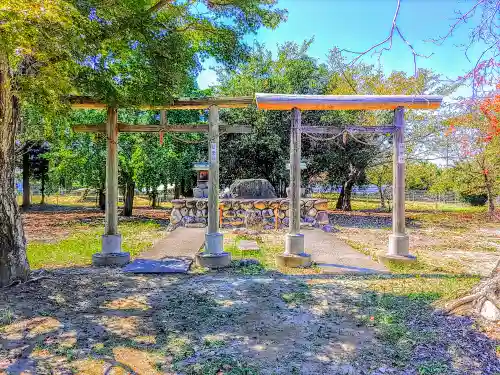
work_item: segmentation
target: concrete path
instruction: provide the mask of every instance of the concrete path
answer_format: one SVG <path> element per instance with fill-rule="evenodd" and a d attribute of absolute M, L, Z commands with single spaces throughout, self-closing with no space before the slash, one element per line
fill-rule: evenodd
<path fill-rule="evenodd" d="M 305 238 L 305 250 L 312 255 L 312 260 L 322 269 L 323 273 L 337 273 L 341 274 L 356 273 L 371 273 L 388 272 L 387 268 L 383 265 L 373 260 L 369 257 L 355 250 L 331 233 L 327 233 L 316 229 L 314 230 L 307 230 L 303 231 Z"/>
<path fill-rule="evenodd" d="M 193 259 L 195 254 L 198 252 L 203 245 L 205 240 L 205 228 L 190 228 L 180 227 L 169 233 L 166 237 L 159 240 L 154 244 L 152 248 L 140 254 L 138 258 L 145 259 L 160 260 L 166 258 L 185 258 L 187 257 Z"/>

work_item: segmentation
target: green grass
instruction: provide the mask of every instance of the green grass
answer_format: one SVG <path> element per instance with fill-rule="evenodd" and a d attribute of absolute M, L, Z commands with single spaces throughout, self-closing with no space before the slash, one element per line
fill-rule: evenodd
<path fill-rule="evenodd" d="M 103 227 L 94 227 L 86 225 L 77 225 L 73 227 L 72 234 L 65 238 L 51 243 L 36 241 L 28 243 L 27 250 L 28 259 L 32 269 L 62 267 L 86 265 L 91 263 L 92 254 L 101 251 L 101 236 L 103 233 Z M 153 240 L 161 236 L 160 225 L 150 220 L 150 222 L 127 222 L 119 224 L 119 232 L 122 236 L 123 250 L 129 252 L 133 258 L 152 245 Z"/>
<path fill-rule="evenodd" d="M 463 203 L 450 203 L 432 202 L 410 201 L 406 201 L 405 206 L 406 210 L 420 212 L 437 212 L 435 211 L 446 213 L 452 212 L 459 213 L 483 213 L 487 211 L 486 206 L 473 206 Z M 380 204 L 378 199 L 356 197 L 351 200 L 352 210 L 372 210 L 380 208 Z M 329 193 L 327 194 L 313 194 L 314 199 L 315 198 L 329 199 L 329 208 L 333 210 L 335 209 L 336 200 L 338 199 L 338 193 Z"/>
<path fill-rule="evenodd" d="M 226 239 L 230 242 L 225 244 L 224 249 L 225 251 L 230 253 L 233 261 L 235 271 L 245 275 L 258 275 L 268 271 L 278 271 L 287 274 L 315 274 L 321 272 L 318 267 L 302 268 L 298 268 L 278 267 L 276 263 L 276 256 L 283 253 L 283 246 L 270 244 L 263 242 L 261 238 L 257 236 L 238 235 L 231 238 L 231 235 L 226 235 Z M 256 240 L 259 245 L 260 249 L 256 251 L 244 250 L 239 250 L 238 247 L 239 240 Z M 253 259 L 259 261 L 258 265 L 239 266 L 238 261 L 243 259 Z"/>
<path fill-rule="evenodd" d="M 460 297 L 470 291 L 481 279 L 477 276 L 444 276 L 429 277 L 417 275 L 413 277 L 401 276 L 393 276 L 395 277 L 376 279 L 367 281 L 367 288 L 375 292 L 382 293 L 390 293 L 397 296 L 402 296 L 411 299 L 424 298 L 441 303 Z"/>
<path fill-rule="evenodd" d="M 0 312 L 0 327 L 5 326 L 3 325 L 8 325 L 12 323 L 14 319 L 14 315 L 13 311 L 9 308 L 5 308 L 7 309 L 2 309 Z"/>
<path fill-rule="evenodd" d="M 253 259 L 258 260 L 262 268 L 266 270 L 276 269 L 276 264 L 275 259 L 277 255 L 283 252 L 282 248 L 278 246 L 270 246 L 262 242 L 262 240 L 258 237 L 251 236 L 237 235 L 234 239 L 234 243 L 226 246 L 224 250 L 230 253 L 233 260 L 249 259 Z M 238 244 L 240 240 L 256 240 L 259 245 L 260 250 L 254 251 L 245 250 L 243 251 L 238 249 Z M 243 268 L 252 267 L 252 266 L 243 267 Z"/>
<path fill-rule="evenodd" d="M 362 324 L 372 327 L 376 336 L 393 355 L 391 356 L 392 366 L 403 367 L 407 365 L 417 345 L 424 345 L 438 342 L 440 338 L 434 331 L 431 324 L 436 307 L 442 307 L 445 302 L 458 297 L 469 291 L 480 279 L 476 277 L 396 277 L 367 280 L 362 289 L 361 299 L 355 303 L 363 314 L 360 318 Z M 450 373 L 449 364 L 441 362 L 424 362 L 417 365 L 418 374 L 425 375 L 445 374 Z M 428 329 L 417 328 L 407 322 L 414 320 L 417 315 L 420 321 L 429 322 Z"/>

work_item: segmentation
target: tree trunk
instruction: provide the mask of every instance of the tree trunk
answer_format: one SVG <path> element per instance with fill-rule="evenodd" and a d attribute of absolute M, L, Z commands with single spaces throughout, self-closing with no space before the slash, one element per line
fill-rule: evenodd
<path fill-rule="evenodd" d="M 16 199 L 15 181 L 14 177 L 15 155 L 14 143 L 16 131 L 19 124 L 19 105 L 18 100 L 13 94 L 11 90 L 10 74 L 6 57 L 0 54 L 0 287 L 4 287 L 17 280 L 24 281 L 29 277 L 29 266 L 26 255 L 26 244 L 20 211 Z"/>
<path fill-rule="evenodd" d="M 158 194 L 156 189 L 153 189 L 151 193 L 151 204 L 152 208 L 156 208 L 157 206 L 157 198 Z"/>
<path fill-rule="evenodd" d="M 495 197 L 493 193 L 492 182 L 490 181 L 489 180 L 487 175 L 485 175 L 485 182 L 487 192 L 488 208 L 488 213 L 492 216 L 495 210 L 495 206 L 494 201 Z"/>
<path fill-rule="evenodd" d="M 344 199 L 345 191 L 344 186 L 344 182 L 341 187 L 341 189 L 336 205 L 336 209 L 342 209 Z"/>
<path fill-rule="evenodd" d="M 384 190 L 381 184 L 376 187 L 378 187 L 380 199 L 380 208 L 385 209 L 386 207 L 384 194 Z"/>
<path fill-rule="evenodd" d="M 341 209 L 344 211 L 350 211 L 352 210 L 351 203 L 352 189 L 353 187 L 360 175 L 362 170 L 355 167 L 351 165 L 350 169 L 351 169 L 348 180 L 344 183 L 344 195 Z"/>
<path fill-rule="evenodd" d="M 132 216 L 133 207 L 133 203 L 135 191 L 135 183 L 133 181 L 126 183 L 125 189 L 124 208 L 124 212 L 123 210 L 124 216 L 128 217 Z"/>
<path fill-rule="evenodd" d="M 98 190 L 98 202 L 99 208 L 103 211 L 105 211 L 106 204 L 106 200 L 104 190 L 103 188 L 102 188 Z"/>
<path fill-rule="evenodd" d="M 355 181 L 355 180 L 350 178 L 345 184 L 344 191 L 344 195 L 342 203 L 342 210 L 345 211 L 352 211 L 351 202 L 352 189 L 354 185 Z"/>
<path fill-rule="evenodd" d="M 41 173 L 41 200 L 40 204 L 43 205 L 45 204 L 45 173 L 43 170 Z"/>
<path fill-rule="evenodd" d="M 23 192 L 22 207 L 26 209 L 26 208 L 30 207 L 31 203 L 30 179 L 30 155 L 28 151 L 29 147 L 27 144 L 23 150 L 23 155 L 22 159 L 23 169 L 22 177 L 23 181 Z"/>
<path fill-rule="evenodd" d="M 180 197 L 181 192 L 180 185 L 177 183 L 175 183 L 174 188 L 174 199 L 179 199 Z"/>

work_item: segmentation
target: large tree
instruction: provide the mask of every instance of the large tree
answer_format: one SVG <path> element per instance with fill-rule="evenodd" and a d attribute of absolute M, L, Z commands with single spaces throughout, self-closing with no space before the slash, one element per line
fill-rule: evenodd
<path fill-rule="evenodd" d="M 16 193 L 14 186 L 15 138 L 20 126 L 21 107 L 26 102 L 34 101 L 48 105 L 59 100 L 59 93 L 69 91 L 71 87 L 70 80 L 70 70 L 72 54 L 78 42 L 78 32 L 81 15 L 69 3 L 58 1 L 8 0 L 2 4 L 0 12 L 0 91 L 0 286 L 7 285 L 15 279 L 25 280 L 30 270 L 26 259 L 25 240 L 19 209 L 16 202 Z"/>
<path fill-rule="evenodd" d="M 88 0 L 5 0 L 0 9 L 0 126 L 0 287 L 16 279 L 25 280 L 30 272 L 26 257 L 24 235 L 14 187 L 14 141 L 19 128 L 21 108 L 32 103 L 54 110 L 63 94 L 76 93 L 90 95 L 111 105 L 154 103 L 165 102 L 182 92 L 190 77 L 200 69 L 200 58 L 211 55 L 219 62 L 234 65 L 247 56 L 243 36 L 262 27 L 275 27 L 285 16 L 285 11 L 275 9 L 275 0 L 209 0 L 187 1 L 149 0 L 129 1 L 113 0 L 104 2 Z M 205 7 L 206 11 L 199 13 L 199 6 Z M 45 125 L 51 126 L 50 120 Z"/>
<path fill-rule="evenodd" d="M 221 183 L 228 185 L 236 178 L 266 178 L 282 196 L 288 183 L 288 173 L 285 166 L 289 159 L 290 113 L 282 111 L 257 111 L 254 107 L 222 113 L 221 118 L 230 124 L 253 125 L 253 133 L 246 135 L 223 135 L 220 142 L 226 146 L 221 149 Z M 239 65 L 236 69 L 227 69 L 219 71 L 219 85 L 216 89 L 216 94 L 234 96 L 252 95 L 256 92 L 272 92 L 306 94 L 323 94 L 328 80 L 328 73 L 325 65 L 319 64 L 317 60 L 308 55 L 308 49 L 311 41 L 307 41 L 302 44 L 286 43 L 278 47 L 278 53 L 276 58 L 261 45 L 255 45 L 248 63 Z M 304 123 L 308 122 L 310 117 L 318 118 L 316 113 L 304 113 Z"/>

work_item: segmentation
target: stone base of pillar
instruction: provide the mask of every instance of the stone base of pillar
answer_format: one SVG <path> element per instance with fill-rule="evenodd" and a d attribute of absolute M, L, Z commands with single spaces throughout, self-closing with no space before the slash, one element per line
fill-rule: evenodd
<path fill-rule="evenodd" d="M 126 252 L 122 252 L 118 253 L 107 253 L 109 254 L 101 253 L 96 253 L 92 255 L 92 265 L 98 267 L 106 266 L 117 267 L 122 267 L 130 262 L 130 253 Z"/>
<path fill-rule="evenodd" d="M 379 262 L 383 264 L 388 264 L 392 263 L 399 264 L 410 264 L 416 262 L 417 258 L 415 256 L 411 255 L 404 255 L 406 256 L 396 255 L 386 254 L 378 257 Z"/>
<path fill-rule="evenodd" d="M 408 235 L 404 234 L 391 234 L 389 237 L 388 255 L 403 256 L 409 256 L 409 239 Z"/>
<path fill-rule="evenodd" d="M 113 235 L 102 235 L 102 248 L 100 253 L 96 253 L 92 255 L 92 265 L 97 267 L 102 266 L 109 266 L 120 267 L 125 265 L 130 262 L 130 253 L 121 251 L 121 243 L 122 239 L 120 234 Z"/>
<path fill-rule="evenodd" d="M 276 260 L 278 266 L 289 267 L 295 268 L 298 267 L 308 267 L 312 265 L 311 259 L 311 255 L 306 253 L 304 249 L 304 235 L 300 233 L 296 234 L 290 234 L 290 233 L 285 236 L 285 251 L 283 254 L 277 255 Z"/>
<path fill-rule="evenodd" d="M 230 253 L 224 252 L 217 253 L 200 253 L 196 255 L 196 262 L 199 266 L 213 269 L 220 268 L 228 267 L 231 262 L 231 257 Z"/>
<path fill-rule="evenodd" d="M 300 233 L 296 234 L 290 234 L 290 233 L 285 236 L 285 254 L 300 254 L 304 253 L 304 235 Z"/>
<path fill-rule="evenodd" d="M 299 254 L 294 254 L 285 253 L 276 256 L 276 262 L 278 266 L 294 268 L 303 267 L 310 267 L 312 263 L 310 254 L 303 253 Z"/>
<path fill-rule="evenodd" d="M 121 253 L 121 245 L 122 239 L 120 234 L 117 234 L 113 235 L 102 235 L 102 251 L 101 249 L 102 254 L 110 254 Z"/>
<path fill-rule="evenodd" d="M 206 233 L 205 236 L 205 253 L 214 254 L 222 253 L 224 251 L 223 242 L 223 234 L 219 232 L 215 232 L 217 233 Z"/>

